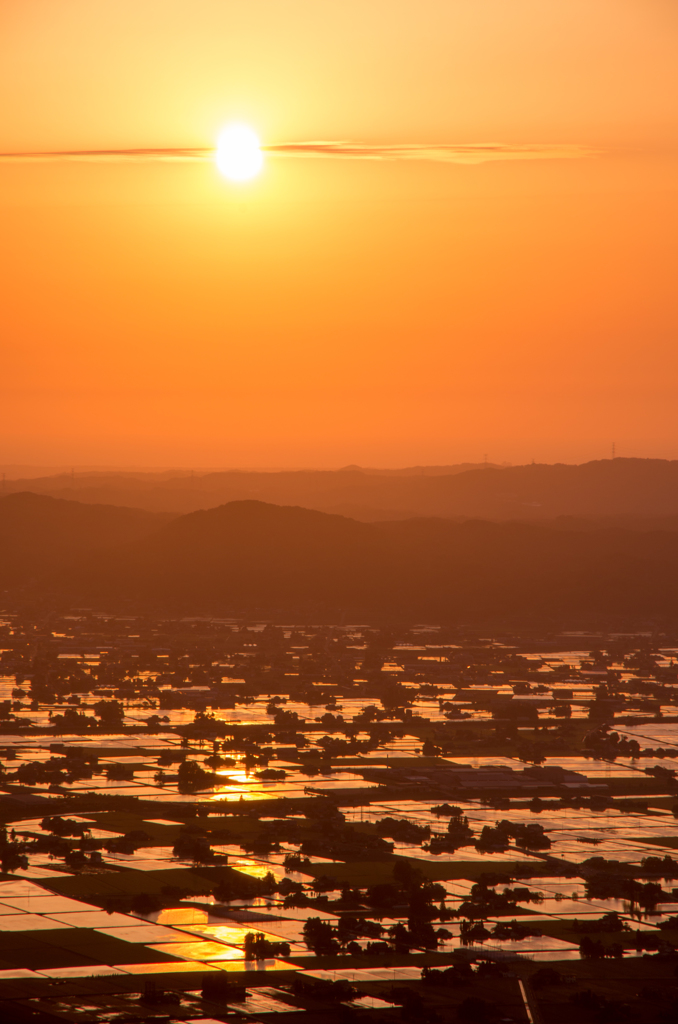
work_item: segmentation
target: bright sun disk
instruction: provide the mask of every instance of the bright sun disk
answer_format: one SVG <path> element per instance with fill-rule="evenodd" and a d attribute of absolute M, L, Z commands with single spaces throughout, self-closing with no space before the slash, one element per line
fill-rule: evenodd
<path fill-rule="evenodd" d="M 251 179 L 261 171 L 263 164 L 263 156 L 259 139 L 254 131 L 246 125 L 232 124 L 224 129 L 220 134 L 218 139 L 215 158 L 218 169 L 225 177 L 233 181 L 245 181 Z"/>

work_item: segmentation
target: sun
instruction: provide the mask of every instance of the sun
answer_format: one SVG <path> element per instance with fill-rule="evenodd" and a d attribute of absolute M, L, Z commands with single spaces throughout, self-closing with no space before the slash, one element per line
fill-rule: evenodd
<path fill-rule="evenodd" d="M 218 138 L 215 158 L 218 169 L 229 180 L 241 182 L 246 181 L 256 176 L 261 170 L 263 166 L 263 156 L 259 139 L 254 131 L 246 125 L 240 124 L 232 124 L 223 129 Z"/>

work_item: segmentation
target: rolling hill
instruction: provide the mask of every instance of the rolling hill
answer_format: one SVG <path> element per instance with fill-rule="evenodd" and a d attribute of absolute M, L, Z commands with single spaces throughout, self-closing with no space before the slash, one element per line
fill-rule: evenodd
<path fill-rule="evenodd" d="M 256 501 L 239 501 L 162 522 L 133 510 L 110 510 L 41 498 L 34 506 L 24 497 L 0 501 L 5 553 L 12 548 L 6 503 L 15 517 L 22 506 L 33 511 L 30 523 L 23 522 L 9 576 L 3 563 L 1 581 L 11 600 L 24 601 L 46 592 L 60 600 L 103 609 L 126 608 L 187 614 L 217 614 L 354 621 L 518 621 L 522 624 L 550 619 L 577 624 L 603 620 L 635 628 L 648 620 L 666 621 L 678 614 L 678 531 L 582 527 L 578 520 L 554 524 L 420 519 L 369 524 L 304 508 L 278 506 Z M 77 538 L 77 523 L 85 524 Z"/>
<path fill-rule="evenodd" d="M 31 578 L 41 579 L 51 569 L 67 570 L 68 566 L 87 553 L 100 548 L 137 541 L 147 536 L 172 517 L 165 514 L 154 514 L 143 510 L 102 505 L 91 505 L 25 492 L 8 495 L 0 500 L 0 585 L 4 588 L 25 584 Z"/>
<path fill-rule="evenodd" d="M 386 471 L 354 467 L 333 471 L 235 471 L 212 473 L 90 473 L 5 482 L 6 492 L 29 491 L 69 500 L 125 506 L 181 514 L 242 500 L 257 500 L 280 505 L 292 505 L 345 515 L 367 522 L 417 517 L 470 518 L 539 521 L 561 516 L 594 518 L 623 516 L 640 518 L 678 516 L 678 461 L 618 458 L 576 465 L 474 466 L 423 467 Z"/>

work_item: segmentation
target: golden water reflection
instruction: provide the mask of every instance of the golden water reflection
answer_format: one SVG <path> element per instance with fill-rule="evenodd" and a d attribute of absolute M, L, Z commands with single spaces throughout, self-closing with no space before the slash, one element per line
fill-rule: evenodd
<path fill-rule="evenodd" d="M 157 923 L 164 925 L 195 925 L 206 924 L 209 918 L 208 911 L 195 908 L 168 908 L 160 911 L 157 918 Z"/>
<path fill-rule="evenodd" d="M 263 932 L 255 925 L 206 925 L 190 926 L 190 931 L 216 942 L 221 942 L 233 946 L 243 947 L 246 934 L 253 932 L 263 934 L 266 939 L 273 942 L 279 942 L 281 937 L 267 932 Z"/>
<path fill-rule="evenodd" d="M 153 949 L 158 952 L 168 954 L 190 960 L 244 960 L 243 950 L 214 941 L 202 940 L 197 941 L 162 943 L 149 945 L 148 948 Z"/>

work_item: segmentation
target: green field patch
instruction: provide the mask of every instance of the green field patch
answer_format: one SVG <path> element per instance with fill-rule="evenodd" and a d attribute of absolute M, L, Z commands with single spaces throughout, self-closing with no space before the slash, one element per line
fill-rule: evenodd
<path fill-rule="evenodd" d="M 64 895 L 84 900 L 101 900 L 107 897 L 132 896 L 144 894 L 160 896 L 166 888 L 177 888 L 188 894 L 205 894 L 207 888 L 206 879 L 193 873 L 190 869 L 177 868 L 173 869 L 147 872 L 128 869 L 118 872 L 105 872 L 89 875 L 72 876 L 61 879 L 49 879 L 56 883 L 53 889 Z"/>
<path fill-rule="evenodd" d="M 33 937 L 24 933 L 12 936 L 16 940 L 12 948 L 0 948 L 0 956 L 12 962 L 13 966 L 26 966 L 37 970 L 65 966 L 84 966 L 95 963 L 108 965 L 173 961 L 173 957 L 150 950 L 142 944 L 130 943 L 101 933 L 92 929 L 77 929 L 73 928 L 42 932 Z"/>
<path fill-rule="evenodd" d="M 243 886 L 243 873 L 234 868 L 225 865 L 216 867 L 204 866 L 194 866 L 191 870 L 191 875 L 196 881 L 196 885 L 200 884 L 204 887 L 206 882 L 213 887 L 217 886 L 223 883 L 231 883 L 235 885 Z M 255 882 L 246 875 L 248 882 Z M 181 873 L 177 871 L 177 877 Z M 196 887 L 196 893 L 200 892 Z"/>
<path fill-rule="evenodd" d="M 119 811 L 92 812 L 86 816 L 95 819 L 98 827 L 125 834 L 134 831 L 144 831 L 152 841 L 141 845 L 174 845 L 181 831 L 188 827 L 195 826 L 205 831 L 206 835 L 219 837 L 220 833 L 227 832 L 235 838 L 257 836 L 263 828 L 258 821 L 252 817 L 225 815 L 214 818 L 193 818 L 162 809 L 156 813 L 158 818 L 166 816 L 168 820 L 176 819 L 176 824 L 170 825 L 158 824 L 148 820 L 154 816 L 150 811 L 145 815 Z"/>
<path fill-rule="evenodd" d="M 100 899 L 123 895 L 129 891 L 122 880 L 129 875 L 139 875 L 143 878 L 143 873 L 128 870 L 120 871 L 101 872 L 94 874 L 85 874 L 49 879 L 49 889 L 62 895 L 85 901 L 89 899 Z"/>
<path fill-rule="evenodd" d="M 463 879 L 475 881 L 487 872 L 500 873 L 519 879 L 528 866 L 530 878 L 541 874 L 542 863 L 536 860 L 534 865 L 509 860 L 485 864 L 481 861 L 468 862 L 460 861 L 453 862 L 442 859 L 436 862 L 393 856 L 379 861 L 359 861 L 313 864 L 303 869 L 315 877 L 326 876 L 335 879 L 341 885 L 347 884 L 351 886 L 363 888 L 392 880 L 393 868 L 398 861 L 406 861 L 432 881 Z"/>
<path fill-rule="evenodd" d="M 304 970 L 330 970 L 376 968 L 375 969 L 406 967 L 422 967 L 427 966 L 439 969 L 449 966 L 454 962 L 454 957 L 448 952 L 444 953 L 435 951 L 415 952 L 399 954 L 392 950 L 385 954 L 371 955 L 364 954 L 338 955 L 295 957 L 293 954 L 286 958 L 290 963 L 294 963 Z"/>
<path fill-rule="evenodd" d="M 639 842 L 645 844 L 673 849 L 678 849 L 678 836 L 667 836 L 659 838 L 651 837 L 629 837 L 634 842 Z"/>
<path fill-rule="evenodd" d="M 94 812 L 89 816 L 96 820 L 99 827 L 124 834 L 133 831 L 143 831 L 153 837 L 158 836 L 166 843 L 168 836 L 184 827 L 184 823 L 180 819 L 175 826 L 160 825 L 149 823 L 142 815 L 119 811 L 105 811 L 101 812 Z M 168 820 L 176 816 L 168 814 Z M 157 816 L 162 817 L 162 813 Z"/>
<path fill-rule="evenodd" d="M 99 904 L 110 898 L 131 897 L 143 895 L 166 897 L 172 891 L 179 896 L 206 895 L 223 883 L 232 885 L 235 891 L 243 889 L 243 874 L 230 867 L 197 866 L 192 868 L 180 867 L 149 871 L 135 870 L 129 867 L 119 871 L 105 871 L 50 879 L 50 889 L 62 895 Z"/>
<path fill-rule="evenodd" d="M 129 880 L 129 893 L 146 892 L 159 895 L 167 888 L 178 888 L 197 895 L 205 894 L 207 890 L 206 878 L 201 869 L 193 869 L 177 867 L 165 870 L 143 871 L 134 871 L 135 881 Z"/>
<path fill-rule="evenodd" d="M 604 931 L 591 933 L 575 930 L 573 919 L 557 919 L 553 921 L 539 921 L 536 926 L 547 936 L 564 940 L 578 945 L 587 936 L 595 941 L 599 941 L 605 946 L 619 944 L 626 949 L 636 948 L 636 931 Z M 659 933 L 653 930 L 648 930 L 648 934 L 665 938 L 669 938 L 669 933 Z M 582 920 L 590 920 L 588 917 Z"/>
<path fill-rule="evenodd" d="M 80 948 L 74 948 L 72 943 L 64 940 L 71 929 L 56 929 L 33 935 L 29 933 L 5 933 L 0 944 L 0 959 L 9 963 L 11 967 L 18 967 L 38 970 L 58 967 L 85 966 L 105 962 L 98 959 L 98 951 L 84 942 Z"/>
<path fill-rule="evenodd" d="M 248 836 L 255 835 L 262 831 L 262 826 L 258 820 L 250 816 L 238 815 L 225 815 L 217 817 L 212 817 L 208 819 L 194 819 L 194 823 L 199 825 L 209 833 L 227 831 L 236 836 Z"/>

